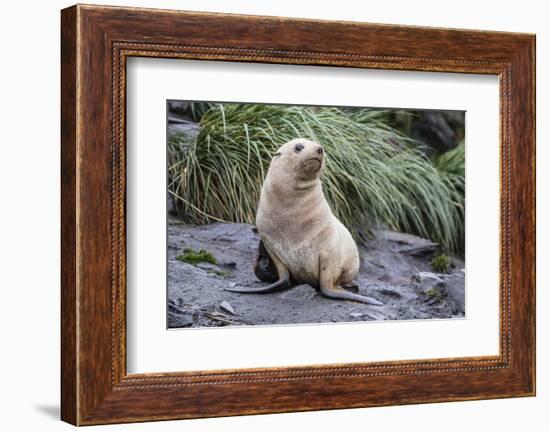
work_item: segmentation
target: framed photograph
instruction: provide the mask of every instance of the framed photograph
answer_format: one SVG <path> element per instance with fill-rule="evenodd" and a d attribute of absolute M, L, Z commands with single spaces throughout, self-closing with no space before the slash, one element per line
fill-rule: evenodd
<path fill-rule="evenodd" d="M 528 396 L 535 395 L 535 35 L 83 5 L 63 9 L 61 30 L 62 70 L 62 287 L 62 420 L 83 425 Z"/>

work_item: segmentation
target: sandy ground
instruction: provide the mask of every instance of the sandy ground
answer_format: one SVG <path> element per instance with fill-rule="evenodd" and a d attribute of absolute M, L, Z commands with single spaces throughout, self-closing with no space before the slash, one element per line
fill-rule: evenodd
<path fill-rule="evenodd" d="M 410 235 L 389 231 L 374 231 L 374 237 L 359 247 L 361 258 L 361 269 L 356 281 L 359 287 L 359 293 L 378 299 L 384 305 L 375 306 L 349 301 L 327 299 L 309 285 L 300 285 L 280 293 L 261 295 L 226 292 L 223 287 L 236 286 L 259 287 L 267 284 L 256 279 L 253 271 L 259 240 L 251 225 L 218 223 L 202 226 L 187 225 L 170 217 L 168 229 L 168 324 L 170 328 L 239 325 L 261 325 L 382 320 L 427 319 L 464 317 L 464 261 L 453 259 L 454 268 L 452 274 L 434 274 L 430 262 L 438 246 L 427 240 Z M 203 249 L 213 254 L 217 261 L 216 265 L 202 263 L 192 265 L 176 260 L 183 248 Z"/>

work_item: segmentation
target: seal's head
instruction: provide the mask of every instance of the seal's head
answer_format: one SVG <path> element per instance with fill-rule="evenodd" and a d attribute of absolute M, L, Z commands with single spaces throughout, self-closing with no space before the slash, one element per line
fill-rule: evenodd
<path fill-rule="evenodd" d="M 306 139 L 298 138 L 290 141 L 281 146 L 274 156 L 272 163 L 275 163 L 289 173 L 294 175 L 297 179 L 304 180 L 313 180 L 319 178 L 325 163 L 324 151 L 322 146 L 315 142 Z"/>

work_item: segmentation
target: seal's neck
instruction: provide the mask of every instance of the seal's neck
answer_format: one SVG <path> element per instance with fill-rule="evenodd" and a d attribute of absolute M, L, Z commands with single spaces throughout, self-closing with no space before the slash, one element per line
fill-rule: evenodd
<path fill-rule="evenodd" d="M 276 174 L 269 172 L 267 176 L 266 181 L 273 190 L 287 194 L 294 193 L 297 191 L 305 191 L 316 187 L 320 187 L 321 183 L 319 177 L 302 177 L 293 172 L 284 171 L 282 172 L 277 172 Z"/>
<path fill-rule="evenodd" d="M 299 179 L 294 182 L 294 190 L 299 191 L 304 191 L 312 189 L 316 187 L 320 187 L 321 185 L 319 178 L 313 178 L 315 179 L 303 180 Z"/>
<path fill-rule="evenodd" d="M 306 199 L 308 200 L 318 196 L 322 195 L 322 185 L 320 179 L 302 180 L 298 180 L 295 178 L 287 178 L 287 181 L 281 181 L 281 177 L 276 181 L 270 181 L 265 184 L 264 185 L 263 193 L 270 197 L 270 201 L 284 202 L 286 206 L 299 205 Z"/>

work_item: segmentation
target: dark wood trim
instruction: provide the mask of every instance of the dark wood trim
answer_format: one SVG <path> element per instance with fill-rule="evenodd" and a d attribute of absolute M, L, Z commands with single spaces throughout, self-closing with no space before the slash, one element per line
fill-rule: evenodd
<path fill-rule="evenodd" d="M 78 369 L 77 348 L 77 299 L 76 290 L 77 286 L 76 277 L 77 272 L 76 263 L 76 216 L 77 212 L 76 195 L 76 161 L 77 145 L 76 141 L 77 107 L 77 8 L 70 8 L 63 13 L 61 19 L 61 178 L 61 254 L 62 258 L 61 273 L 61 312 L 62 316 L 61 333 L 61 419 L 71 423 L 78 423 L 78 405 L 77 382 Z"/>
<path fill-rule="evenodd" d="M 62 11 L 62 389 L 62 420 L 79 425 L 90 424 L 312 410 L 535 395 L 535 163 L 534 111 L 535 83 L 535 39 L 533 35 L 340 22 L 78 5 Z M 501 301 L 500 354 L 495 357 L 440 358 L 430 360 L 194 372 L 126 375 L 125 270 L 125 151 L 126 58 L 136 56 L 390 69 L 492 74 L 500 76 L 501 132 Z"/>

